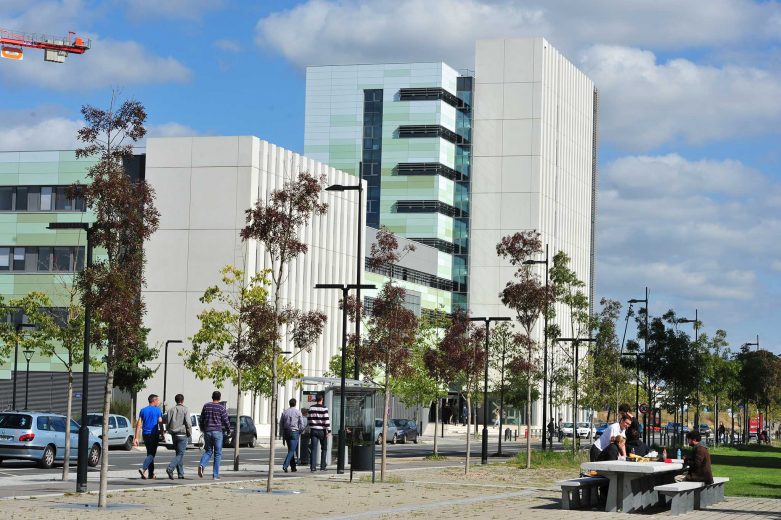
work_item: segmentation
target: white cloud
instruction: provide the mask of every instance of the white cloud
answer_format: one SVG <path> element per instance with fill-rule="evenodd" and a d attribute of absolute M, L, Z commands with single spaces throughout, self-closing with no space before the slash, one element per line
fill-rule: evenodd
<path fill-rule="evenodd" d="M 188 68 L 171 56 L 165 57 L 155 55 L 152 51 L 133 41 L 120 41 L 108 39 L 92 38 L 92 48 L 82 55 L 69 55 L 64 64 L 44 62 L 40 50 L 29 49 L 25 51 L 24 61 L 20 63 L 9 63 L 0 70 L 0 81 L 5 83 L 29 85 L 57 90 L 83 91 L 112 86 L 120 87 L 137 84 L 174 83 L 188 82 L 192 74 Z"/>
<path fill-rule="evenodd" d="M 174 122 L 167 122 L 169 123 L 157 124 L 152 124 L 147 126 L 147 137 L 174 137 L 195 136 L 202 134 L 198 131 L 189 126 Z"/>
<path fill-rule="evenodd" d="M 697 0 L 683 3 L 676 0 L 637 0 L 630 2 L 616 2 L 612 0 L 539 0 L 520 2 L 509 0 L 429 0 L 424 3 L 414 0 L 309 0 L 288 10 L 274 12 L 260 19 L 256 27 L 256 43 L 277 51 L 299 66 L 322 64 L 444 60 L 456 67 L 472 66 L 475 39 L 488 37 L 545 36 L 557 47 L 567 52 L 574 52 L 594 43 L 648 47 L 656 49 L 697 48 L 712 45 L 730 45 L 740 41 L 778 39 L 781 35 L 781 5 L 777 2 L 754 2 L 750 0 Z"/>
<path fill-rule="evenodd" d="M 128 16 L 132 19 L 139 21 L 152 21 L 162 19 L 170 19 L 201 20 L 204 15 L 210 11 L 222 9 L 225 3 L 223 0 L 124 0 Z"/>
<path fill-rule="evenodd" d="M 746 316 L 753 309 L 771 304 L 766 282 L 778 265 L 777 258 L 781 257 L 781 245 L 776 238 L 781 232 L 781 217 L 778 213 L 776 200 L 781 192 L 779 183 L 736 161 L 689 161 L 677 155 L 624 157 L 605 165 L 600 186 L 597 255 L 599 293 L 606 295 L 624 294 L 627 287 L 651 286 L 656 293 L 677 306 L 713 307 L 713 312 Z"/>
<path fill-rule="evenodd" d="M 681 140 L 689 144 L 696 144 L 733 137 L 745 137 L 777 130 L 781 121 L 781 72 L 731 65 L 719 67 L 698 65 L 686 59 L 676 59 L 658 64 L 654 53 L 633 48 L 598 45 L 590 48 L 581 55 L 580 64 L 599 88 L 601 101 L 600 123 L 605 140 L 633 150 L 649 150 L 661 145 Z"/>
<path fill-rule="evenodd" d="M 68 117 L 60 108 L 52 106 L 43 106 L 28 110 L 8 110 L 0 111 L 0 120 L 4 121 L 0 128 L 0 151 L 52 150 L 62 150 L 73 149 L 77 145 L 76 136 L 76 131 L 84 125 L 82 120 Z"/>
<path fill-rule="evenodd" d="M 33 33 L 44 33 L 56 36 L 65 36 L 68 30 L 81 30 L 105 10 L 105 6 L 88 5 L 84 0 L 62 0 L 58 1 L 48 0 L 27 0 L 23 1 L 9 0 L 0 0 L 0 27 L 15 31 Z"/>

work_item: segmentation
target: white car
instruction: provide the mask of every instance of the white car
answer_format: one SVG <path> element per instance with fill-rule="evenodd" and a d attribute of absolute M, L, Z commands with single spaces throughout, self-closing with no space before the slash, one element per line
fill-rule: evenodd
<path fill-rule="evenodd" d="M 572 437 L 573 435 L 573 423 L 571 422 L 563 422 L 561 426 L 561 431 L 563 436 L 566 437 Z"/>
<path fill-rule="evenodd" d="M 129 419 L 120 415 L 110 414 L 108 417 L 108 446 L 120 446 L 127 451 L 131 450 L 133 446 L 134 432 Z M 87 426 L 91 434 L 102 440 L 102 422 L 103 418 L 102 414 L 92 413 L 87 415 Z"/>
<path fill-rule="evenodd" d="M 190 416 L 192 431 L 192 435 L 188 440 L 188 444 L 193 445 L 201 450 L 204 445 L 203 435 L 200 429 L 200 414 L 190 412 Z M 164 446 L 169 449 L 174 449 L 173 443 L 170 435 L 167 431 L 164 435 Z"/>
<path fill-rule="evenodd" d="M 586 422 L 578 422 L 577 425 L 577 433 L 578 437 L 583 438 L 593 438 L 596 433 L 596 428 L 591 429 L 590 423 Z"/>

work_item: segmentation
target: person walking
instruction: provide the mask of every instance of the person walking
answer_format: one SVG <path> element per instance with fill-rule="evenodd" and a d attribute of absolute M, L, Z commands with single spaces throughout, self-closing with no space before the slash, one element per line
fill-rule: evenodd
<path fill-rule="evenodd" d="M 159 406 L 160 402 L 159 398 L 155 393 L 148 396 L 148 405 L 140 410 L 135 430 L 133 445 L 138 447 L 138 438 L 142 436 L 147 455 L 143 463 L 142 468 L 138 470 L 142 479 L 156 479 L 154 472 L 154 461 L 162 432 L 162 414 Z"/>
<path fill-rule="evenodd" d="M 553 418 L 551 418 L 547 426 L 549 444 L 551 449 L 553 449 L 553 438 L 555 434 L 556 430 L 555 424 Z"/>
<path fill-rule="evenodd" d="M 287 444 L 288 450 L 287 454 L 283 462 L 282 469 L 286 474 L 289 466 L 293 472 L 297 472 L 296 461 L 296 452 L 299 444 L 300 436 L 305 427 L 305 420 L 300 411 L 296 408 L 297 402 L 296 398 L 292 398 L 288 401 L 290 407 L 283 412 L 279 423 L 283 438 Z"/>
<path fill-rule="evenodd" d="M 175 406 L 166 412 L 165 422 L 167 431 L 171 435 L 171 439 L 175 452 L 175 456 L 168 465 L 166 472 L 169 479 L 174 480 L 173 471 L 176 470 L 179 479 L 184 479 L 183 461 L 188 443 L 188 439 L 192 436 L 192 429 L 189 410 L 184 405 L 184 397 L 182 393 L 175 396 Z"/>
<path fill-rule="evenodd" d="M 213 480 L 220 480 L 219 474 L 223 443 L 223 439 L 230 436 L 230 425 L 228 413 L 225 407 L 221 402 L 221 392 L 215 390 L 212 394 L 212 401 L 204 404 L 200 416 L 201 428 L 204 435 L 204 453 L 201 458 L 198 469 L 198 477 L 203 478 L 204 469 L 208 464 L 213 454 L 214 458 L 213 475 Z"/>
<path fill-rule="evenodd" d="M 331 434 L 329 413 L 328 408 L 324 406 L 324 392 L 318 392 L 316 399 L 316 404 L 310 407 L 308 413 L 308 424 L 310 431 L 311 440 L 310 455 L 310 470 L 313 472 L 317 471 L 315 457 L 319 443 L 320 447 L 320 471 L 326 471 L 327 440 Z"/>

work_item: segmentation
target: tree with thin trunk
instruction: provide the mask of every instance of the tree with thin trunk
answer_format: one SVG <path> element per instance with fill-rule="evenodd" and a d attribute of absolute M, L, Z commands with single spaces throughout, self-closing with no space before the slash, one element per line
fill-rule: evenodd
<path fill-rule="evenodd" d="M 271 361 L 271 389 L 270 424 L 278 417 L 278 390 L 279 382 L 278 365 L 275 361 L 282 351 L 281 339 L 285 337 L 284 330 L 291 330 L 291 338 L 296 350 L 308 350 L 322 334 L 325 323 L 325 315 L 319 311 L 301 311 L 283 303 L 282 290 L 287 279 L 290 263 L 308 251 L 308 246 L 299 236 L 314 217 L 326 214 L 328 205 L 319 200 L 325 179 L 313 176 L 306 172 L 299 172 L 294 178 L 286 180 L 282 188 L 272 192 L 268 201 L 258 200 L 254 207 L 246 210 L 246 225 L 240 232 L 240 237 L 252 247 L 261 246 L 269 261 L 269 273 L 271 285 L 271 325 L 279 332 L 270 346 L 271 352 L 266 359 Z M 270 493 L 273 489 L 275 442 L 275 432 L 270 431 L 269 466 L 266 489 Z"/>
<path fill-rule="evenodd" d="M 434 402 L 435 415 L 434 419 L 433 456 L 439 456 L 438 449 L 437 427 L 442 415 L 441 406 L 442 398 L 448 395 L 448 385 L 453 377 L 450 365 L 438 348 L 443 335 L 450 324 L 450 319 L 442 309 L 438 309 L 430 315 L 421 317 L 417 343 L 421 355 L 423 366 L 427 373 L 428 379 L 431 383 L 431 392 L 430 396 Z M 444 420 L 439 427 L 444 428 Z"/>
<path fill-rule="evenodd" d="M 500 376 L 494 388 L 499 391 L 500 398 L 500 402 L 498 410 L 499 416 L 499 441 L 501 447 L 502 429 L 504 424 L 505 406 L 507 403 L 505 398 L 508 391 L 509 391 L 507 373 L 509 367 L 514 365 L 519 357 L 522 353 L 522 343 L 518 342 L 516 336 L 513 331 L 513 324 L 506 322 L 499 322 L 491 332 L 489 355 L 489 362 L 494 370 Z"/>
<path fill-rule="evenodd" d="M 138 101 L 125 101 L 120 104 L 114 92 L 107 110 L 84 105 L 81 111 L 86 123 L 78 132 L 78 139 L 85 145 L 76 151 L 76 158 L 97 157 L 98 161 L 88 170 L 88 186 L 73 186 L 71 191 L 82 191 L 87 207 L 95 214 L 95 221 L 90 232 L 93 245 L 105 250 L 105 258 L 87 267 L 75 277 L 83 305 L 92 309 L 94 325 L 90 340 L 93 345 L 104 345 L 106 373 L 104 392 L 102 435 L 103 441 L 100 472 L 99 507 L 106 507 L 108 463 L 108 422 L 114 374 L 118 362 L 126 358 L 142 339 L 143 319 L 146 309 L 142 293 L 145 283 L 143 269 L 145 263 L 143 244 L 158 227 L 159 214 L 154 205 L 154 191 L 143 179 L 131 179 L 124 167 L 124 161 L 132 157 L 132 144 L 145 136 L 146 111 Z"/>
<path fill-rule="evenodd" d="M 554 302 L 554 285 L 546 287 L 537 274 L 526 261 L 542 252 L 542 244 L 540 240 L 540 234 L 535 231 L 523 231 L 504 237 L 496 246 L 497 255 L 509 261 L 516 269 L 513 280 L 507 282 L 505 287 L 499 295 L 502 302 L 515 313 L 515 320 L 520 324 L 522 331 L 516 334 L 516 341 L 523 344 L 526 350 L 527 378 L 526 424 L 527 438 L 526 454 L 527 452 L 526 469 L 531 468 L 531 384 L 534 367 L 538 365 L 535 358 L 538 345 L 533 335 L 535 325 L 546 308 Z"/>
<path fill-rule="evenodd" d="M 382 287 L 373 303 L 366 329 L 366 340 L 359 342 L 355 341 L 364 373 L 371 374 L 376 370 L 382 372 L 384 395 L 380 480 L 384 481 L 386 469 L 387 454 L 386 450 L 392 379 L 404 377 L 412 373 L 412 352 L 415 344 L 418 321 L 413 311 L 405 306 L 406 290 L 395 284 L 391 277 Z M 397 238 L 382 227 L 377 234 L 377 242 L 372 245 L 369 258 L 369 266 L 374 269 L 385 269 L 397 264 L 405 253 L 415 249 L 412 245 L 399 250 Z"/>

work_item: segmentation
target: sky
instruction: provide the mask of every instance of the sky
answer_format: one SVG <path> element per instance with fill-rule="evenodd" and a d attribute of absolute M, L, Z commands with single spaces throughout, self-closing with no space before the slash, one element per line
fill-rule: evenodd
<path fill-rule="evenodd" d="M 777 325 L 781 288 L 781 2 L 740 0 L 526 0 L 102 0 L 0 0 L 0 29 L 61 35 L 71 31 L 92 39 L 92 49 L 82 56 L 70 55 L 64 64 L 45 63 L 39 50 L 27 50 L 23 61 L 0 60 L 0 150 L 73 149 L 82 105 L 106 106 L 114 88 L 124 98 L 135 98 L 147 106 L 149 135 L 254 135 L 295 151 L 303 152 L 305 66 L 322 64 L 444 61 L 458 69 L 474 69 L 474 41 L 479 38 L 543 36 L 594 81 L 600 93 L 600 129 L 596 296 L 623 301 L 643 297 L 647 285 L 652 317 L 674 309 L 680 317 L 692 318 L 697 308 L 705 334 L 725 329 L 733 349 L 759 336 L 761 347 L 781 354 L 781 334 Z"/>

